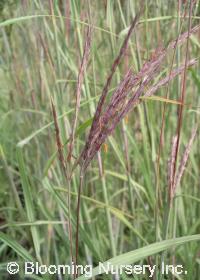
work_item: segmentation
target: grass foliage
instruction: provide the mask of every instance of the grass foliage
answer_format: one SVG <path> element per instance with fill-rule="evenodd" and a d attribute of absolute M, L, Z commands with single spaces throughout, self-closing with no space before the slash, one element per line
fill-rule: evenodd
<path fill-rule="evenodd" d="M 0 187 L 0 279 L 9 279 L 6 270 L 7 261 L 16 260 L 21 264 L 25 260 L 33 260 L 43 264 L 69 264 L 72 260 L 82 265 L 91 264 L 95 267 L 101 262 L 111 259 L 113 263 L 160 264 L 162 260 L 169 264 L 182 264 L 188 275 L 169 275 L 165 277 L 157 271 L 154 280 L 171 279 L 198 280 L 200 273 L 200 219 L 200 183 L 199 170 L 200 164 L 199 121 L 200 107 L 199 29 L 181 44 L 176 44 L 163 59 L 157 74 L 152 76 L 150 85 L 144 83 L 146 76 L 141 70 L 145 62 L 154 60 L 162 48 L 166 47 L 181 34 L 199 24 L 200 14 L 200 1 L 167 1 L 161 0 L 138 1 L 130 0 L 80 1 L 24 0 L 22 1 L 2 1 L 0 8 L 0 49 Z M 119 123 L 87 164 L 83 179 L 79 164 L 80 154 L 87 158 L 87 151 L 95 148 L 96 142 L 90 141 L 91 129 L 100 136 L 104 123 L 93 121 L 98 102 L 110 73 L 112 65 L 119 53 L 133 19 L 140 11 L 140 16 L 123 52 L 122 60 L 118 61 L 106 94 L 107 99 L 112 105 L 112 97 L 130 67 L 133 75 L 141 71 L 143 75 L 139 83 L 144 87 L 138 102 Z M 72 279 L 72 276 L 32 276 L 28 279 Z M 164 87 L 156 88 L 156 84 L 165 77 L 169 77 L 170 82 L 163 83 Z M 135 275 L 127 279 L 149 279 L 148 275 L 140 276 Z M 117 279 L 116 277 L 102 275 L 92 279 Z M 195 64 L 186 69 L 187 61 L 196 58 Z M 171 80 L 170 73 L 175 69 L 181 70 Z M 109 120 L 109 126 L 116 121 L 115 114 Z M 144 96 L 144 92 L 150 92 L 156 89 L 152 96 Z M 123 109 L 118 103 L 117 114 Z M 25 279 L 22 272 L 17 279 Z M 97 275 L 97 268 L 92 275 Z M 77 200 L 80 204 L 77 208 Z"/>

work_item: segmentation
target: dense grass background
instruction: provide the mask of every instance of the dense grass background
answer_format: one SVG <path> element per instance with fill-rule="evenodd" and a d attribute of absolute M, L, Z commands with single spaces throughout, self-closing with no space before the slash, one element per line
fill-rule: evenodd
<path fill-rule="evenodd" d="M 0 46 L 0 115 L 0 154 L 0 228 L 2 232 L 0 247 L 0 258 L 1 262 L 0 279 L 9 279 L 6 270 L 6 262 L 14 260 L 21 262 L 31 257 L 42 263 L 49 264 L 56 263 L 61 264 L 70 262 L 69 243 L 67 225 L 68 214 L 67 201 L 68 182 L 64 178 L 56 152 L 56 141 L 50 100 L 52 96 L 56 107 L 65 157 L 68 152 L 68 142 L 75 108 L 75 92 L 78 73 L 88 24 L 93 24 L 92 46 L 89 61 L 82 88 L 80 111 L 73 155 L 78 157 L 84 145 L 100 94 L 114 59 L 117 55 L 131 21 L 141 7 L 140 1 L 127 0 L 83 1 L 57 1 L 24 0 L 22 1 L 1 1 L 0 10 L 1 19 Z M 79 263 L 97 265 L 99 262 L 157 241 L 200 233 L 200 179 L 199 175 L 200 157 L 199 131 L 192 146 L 187 166 L 169 213 L 168 196 L 167 165 L 171 150 L 172 135 L 175 135 L 178 119 L 177 113 L 178 105 L 171 102 L 166 105 L 164 132 L 161 154 L 159 176 L 157 172 L 156 159 L 159 148 L 162 114 L 165 103 L 161 100 L 145 100 L 123 120 L 101 150 L 98 161 L 95 157 L 87 172 L 82 193 L 79 253 Z M 137 72 L 145 60 L 149 59 L 156 47 L 165 46 L 181 32 L 186 31 L 188 24 L 189 4 L 185 1 L 174 1 L 145 1 L 140 21 L 132 35 L 128 50 L 114 77 L 110 90 L 111 94 L 130 65 Z M 192 127 L 199 124 L 199 108 L 200 72 L 199 63 L 187 72 L 186 95 L 180 141 L 179 160 L 190 138 Z M 176 248 L 169 249 L 166 253 L 143 259 L 138 263 L 148 263 L 159 264 L 163 257 L 167 263 L 181 263 L 188 272 L 187 275 L 174 276 L 174 279 L 199 279 L 200 271 L 200 251 L 199 242 L 195 241 Z M 79 172 L 77 167 L 71 183 L 71 208 L 72 224 L 75 225 L 76 215 L 77 193 L 79 182 Z M 179 101 L 181 92 L 181 77 L 177 77 L 169 86 L 169 99 Z M 198 58 L 200 49 L 199 34 L 191 36 L 189 43 L 189 57 Z M 186 44 L 176 49 L 175 66 L 184 63 L 186 50 Z M 193 7 L 192 27 L 199 23 L 200 11 L 199 0 Z M 159 76 L 169 73 L 173 54 L 169 52 Z M 166 87 L 155 93 L 160 97 L 166 97 Z M 75 249 L 75 229 L 73 225 L 73 252 Z M 148 275 L 141 277 L 135 276 L 131 279 L 149 279 Z M 163 278 L 157 274 L 157 279 L 173 279 L 173 275 Z M 186 8 L 186 17 L 182 19 L 179 15 L 183 14 Z M 106 275 L 95 279 L 111 279 Z M 103 167 L 103 175 L 100 171 L 100 161 Z M 69 279 L 65 276 L 57 279 Z M 24 279 L 22 275 L 16 279 Z M 72 162 L 67 167 L 71 168 Z"/>

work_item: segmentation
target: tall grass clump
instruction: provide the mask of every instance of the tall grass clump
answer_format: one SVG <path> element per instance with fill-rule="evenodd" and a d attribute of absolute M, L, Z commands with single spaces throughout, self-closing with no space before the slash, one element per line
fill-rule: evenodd
<path fill-rule="evenodd" d="M 200 207 L 199 172 L 200 157 L 199 150 L 199 91 L 200 87 L 199 68 L 199 24 L 200 10 L 199 1 L 131 1 L 110 0 L 102 1 L 58 1 L 25 0 L 21 1 L 2 1 L 0 8 L 1 21 L 0 26 L 0 75 L 1 79 L 0 102 L 0 230 L 0 279 L 12 279 L 7 270 L 7 263 L 16 260 L 21 268 L 15 279 L 87 279 L 80 266 L 91 265 L 90 279 L 150 279 L 148 271 L 143 275 L 120 273 L 99 275 L 99 263 L 118 265 L 156 265 L 156 270 L 152 278 L 156 280 L 173 279 L 198 280 L 200 271 L 199 245 L 200 235 L 199 211 Z M 26 260 L 46 266 L 63 264 L 77 268 L 74 272 L 49 274 L 36 273 L 24 275 L 24 264 Z M 176 274 L 171 267 L 167 275 L 162 274 L 161 267 L 162 262 L 175 266 L 180 263 L 187 273 Z"/>

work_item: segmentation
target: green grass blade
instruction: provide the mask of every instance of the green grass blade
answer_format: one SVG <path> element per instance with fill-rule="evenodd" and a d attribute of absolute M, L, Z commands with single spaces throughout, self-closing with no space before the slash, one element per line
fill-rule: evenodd
<path fill-rule="evenodd" d="M 121 265 L 125 265 L 132 264 L 147 257 L 160 252 L 168 249 L 175 246 L 181 245 L 188 242 L 192 241 L 196 241 L 200 240 L 200 234 L 196 235 L 186 236 L 183 237 L 172 239 L 154 243 L 150 245 L 129 252 L 118 256 L 108 260 L 108 261 L 103 263 L 105 264 L 109 262 L 110 264 L 114 266 Z M 81 276 L 76 280 L 90 279 L 92 277 L 99 275 L 99 267 L 95 267 L 92 271 L 92 276 L 88 278 L 89 277 L 83 276 L 85 275 Z"/>
<path fill-rule="evenodd" d="M 11 238 L 7 235 L 1 232 L 0 233 L 0 240 L 5 244 L 11 248 L 20 256 L 25 260 L 28 261 L 34 261 L 33 257 L 29 254 L 30 253 L 16 241 Z"/>
<path fill-rule="evenodd" d="M 21 148 L 17 148 L 17 155 L 21 180 L 23 191 L 25 201 L 25 205 L 28 219 L 29 222 L 33 222 L 35 221 L 35 217 L 33 201 L 33 196 L 31 188 L 27 175 L 27 173 L 25 165 Z M 35 226 L 31 226 L 31 232 L 35 250 L 36 255 L 38 259 L 38 261 L 41 261 L 40 252 L 40 244 L 39 235 L 36 227 Z"/>

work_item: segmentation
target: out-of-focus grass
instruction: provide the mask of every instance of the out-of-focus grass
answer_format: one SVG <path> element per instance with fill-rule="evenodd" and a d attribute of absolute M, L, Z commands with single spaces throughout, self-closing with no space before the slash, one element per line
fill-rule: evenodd
<path fill-rule="evenodd" d="M 75 141 L 74 157 L 78 157 L 84 144 L 97 102 L 112 63 L 118 52 L 133 17 L 139 9 L 139 1 L 66 1 L 47 1 L 33 0 L 8 3 L 1 7 L 0 42 L 0 76 L 1 80 L 0 89 L 0 148 L 1 152 L 0 171 L 0 227 L 10 242 L 1 237 L 0 250 L 2 267 L 0 271 L 1 279 L 8 279 L 4 264 L 13 259 L 21 261 L 24 256 L 30 256 L 45 264 L 61 264 L 70 262 L 69 245 L 67 225 L 68 212 L 67 203 L 67 185 L 64 179 L 56 153 L 56 143 L 50 103 L 51 96 L 56 106 L 64 153 L 67 157 L 69 139 L 75 106 L 75 87 L 82 54 L 87 23 L 94 26 L 89 64 L 85 73 L 81 96 L 81 104 Z M 102 149 L 101 154 L 104 176 L 100 179 L 97 158 L 93 161 L 88 171 L 84 185 L 81 212 L 79 263 L 95 265 L 112 257 L 164 239 L 165 215 L 165 202 L 168 191 L 167 180 L 167 163 L 171 148 L 171 139 L 175 132 L 177 121 L 177 109 L 179 104 L 167 103 L 165 119 L 163 146 L 160 163 L 160 190 L 161 202 L 157 210 L 156 191 L 156 156 L 158 151 L 162 112 L 164 104 L 162 98 L 154 98 L 139 105 L 117 129 L 107 142 L 108 152 Z M 145 7 L 135 32 L 132 36 L 126 56 L 113 79 L 111 93 L 123 75 L 128 64 L 137 72 L 158 45 L 166 45 L 169 40 L 177 37 L 181 18 L 177 19 L 177 3 L 170 1 L 145 1 Z M 198 132 L 190 154 L 189 162 L 175 198 L 169 221 L 166 239 L 199 233 L 200 227 L 199 216 L 200 212 L 199 197 L 199 169 L 200 161 Z M 200 81 L 199 64 L 188 71 L 186 97 L 184 111 L 180 155 L 189 139 L 192 127 L 199 122 L 199 97 Z M 182 263 L 188 272 L 182 279 L 197 279 L 200 272 L 199 243 L 195 241 L 175 249 L 168 250 L 164 262 L 173 263 Z M 71 181 L 71 190 L 73 237 L 75 243 L 76 200 L 79 178 L 77 170 Z M 170 99 L 178 101 L 180 94 L 180 79 L 178 78 L 170 84 Z M 191 37 L 189 52 L 191 57 L 199 57 L 199 44 L 198 35 Z M 193 12 L 192 25 L 199 23 L 200 8 L 198 0 Z M 184 63 L 185 46 L 177 49 L 176 64 Z M 170 54 L 164 63 L 161 75 L 169 70 L 172 57 Z M 156 95 L 165 98 L 166 89 L 160 89 Z M 187 17 L 183 23 L 183 31 L 187 30 Z M 68 16 L 66 3 L 70 4 L 70 20 Z M 128 142 L 128 160 L 124 151 Z M 130 172 L 127 172 L 127 159 L 130 164 Z M 155 263 L 155 255 L 150 260 Z M 149 279 L 147 274 L 143 279 Z M 147 259 L 140 262 L 146 263 Z"/>

